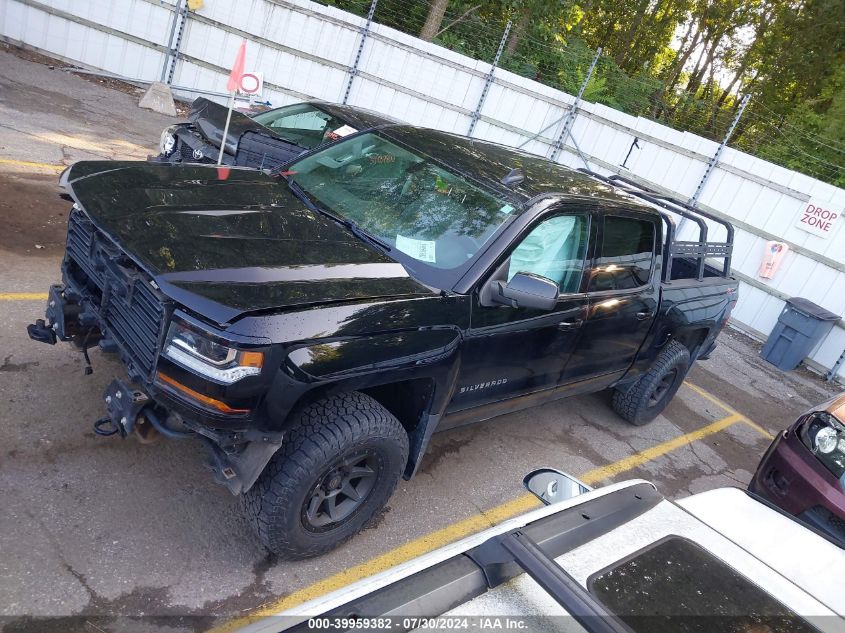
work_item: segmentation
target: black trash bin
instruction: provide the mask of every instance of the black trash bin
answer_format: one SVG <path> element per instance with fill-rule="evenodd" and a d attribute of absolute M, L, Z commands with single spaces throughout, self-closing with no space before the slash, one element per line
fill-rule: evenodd
<path fill-rule="evenodd" d="M 786 305 L 779 317 L 778 322 L 769 336 L 761 352 L 761 358 L 786 371 L 796 368 L 827 335 L 840 317 L 833 313 L 804 298 L 791 298 L 786 300 Z"/>

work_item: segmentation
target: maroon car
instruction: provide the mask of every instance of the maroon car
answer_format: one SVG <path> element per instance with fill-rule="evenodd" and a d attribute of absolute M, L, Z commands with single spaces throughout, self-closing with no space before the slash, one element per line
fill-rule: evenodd
<path fill-rule="evenodd" d="M 763 457 L 749 486 L 750 491 L 768 500 L 785 511 L 827 535 L 845 547 L 845 393 L 803 415 L 785 431 L 778 435 Z"/>

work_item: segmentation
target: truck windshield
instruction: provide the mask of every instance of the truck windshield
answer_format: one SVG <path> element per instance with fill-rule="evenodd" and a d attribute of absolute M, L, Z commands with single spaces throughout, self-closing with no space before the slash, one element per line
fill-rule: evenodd
<path fill-rule="evenodd" d="M 367 133 L 330 146 L 288 166 L 290 176 L 311 201 L 344 220 L 348 220 L 390 247 L 392 256 L 423 282 L 441 288 L 450 287 L 468 267 L 471 260 L 500 228 L 516 214 L 515 207 L 466 178 L 423 155 L 374 133 Z"/>

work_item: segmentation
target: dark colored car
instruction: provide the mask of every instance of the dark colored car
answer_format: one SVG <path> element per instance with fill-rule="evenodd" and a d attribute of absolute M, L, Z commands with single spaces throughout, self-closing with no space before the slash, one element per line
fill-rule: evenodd
<path fill-rule="evenodd" d="M 794 516 L 824 533 L 845 547 L 845 394 L 824 404 L 818 409 L 804 415 L 776 438 L 765 454 L 748 488 Z"/>
<path fill-rule="evenodd" d="M 368 110 L 351 106 L 314 101 L 293 104 L 248 115 L 236 110 L 232 111 L 224 151 L 223 164 L 264 169 L 274 169 L 307 151 L 357 132 L 396 122 L 395 120 Z M 182 162 L 216 164 L 228 112 L 228 108 L 200 96 L 193 103 L 188 122 L 170 126 L 162 132 L 159 146 L 160 155 L 149 160 L 155 162 Z"/>
<path fill-rule="evenodd" d="M 699 213 L 624 183 L 578 172 L 499 145 L 403 125 L 353 135 L 298 158 L 277 175 L 255 169 L 128 162 L 79 162 L 65 171 L 60 180 L 76 204 L 70 216 L 62 285 L 51 287 L 46 318 L 28 327 L 31 338 L 52 344 L 58 339 L 118 354 L 130 380 L 114 380 L 105 393 L 107 415 L 96 426 L 99 433 L 196 438 L 210 447 L 215 478 L 243 499 L 263 543 L 284 557 L 320 554 L 358 531 L 387 501 L 401 477 L 412 477 L 434 432 L 572 395 L 614 388 L 613 407 L 629 423 L 644 424 L 659 414 L 677 391 L 691 363 L 710 354 L 736 300 L 737 282 L 729 276 L 732 228 L 726 224 L 727 243 L 675 241 L 672 209 L 707 228 Z M 704 264 L 705 257 L 723 257 L 725 266 L 717 270 Z"/>

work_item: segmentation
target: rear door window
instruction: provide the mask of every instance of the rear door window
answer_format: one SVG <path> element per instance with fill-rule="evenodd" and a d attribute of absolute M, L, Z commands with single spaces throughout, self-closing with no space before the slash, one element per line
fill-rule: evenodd
<path fill-rule="evenodd" d="M 601 249 L 590 279 L 589 291 L 625 290 L 640 287 L 649 283 L 654 262 L 655 224 L 648 220 L 631 217 L 609 215 L 605 217 L 602 239 Z"/>

